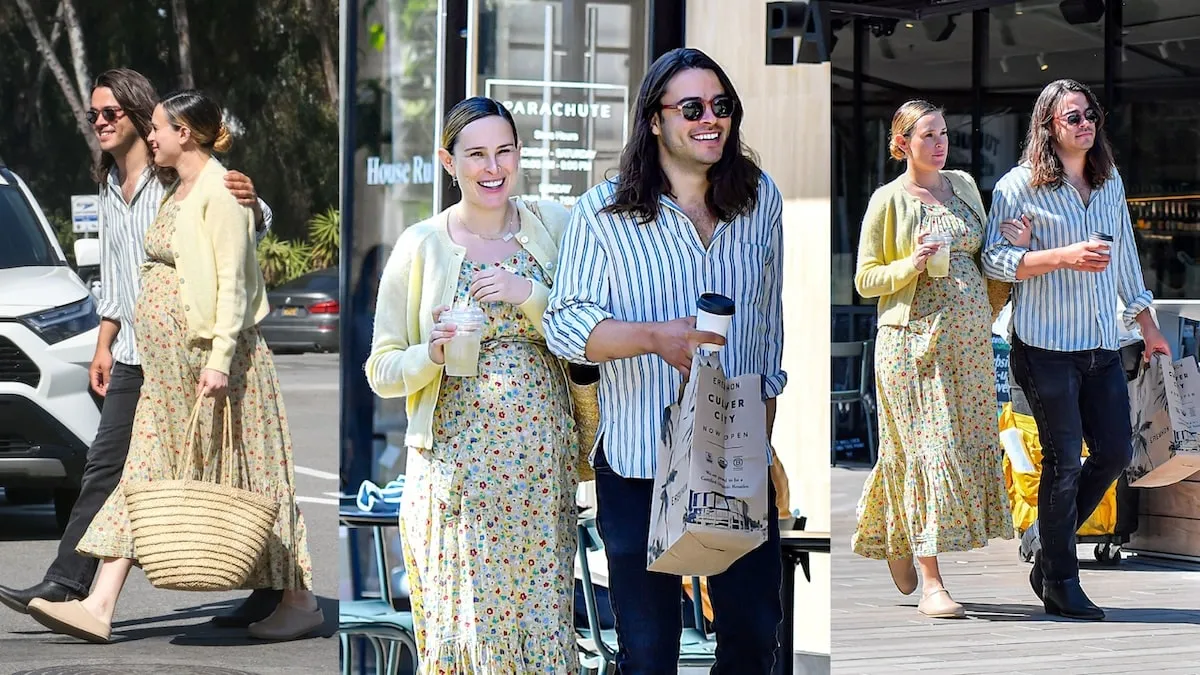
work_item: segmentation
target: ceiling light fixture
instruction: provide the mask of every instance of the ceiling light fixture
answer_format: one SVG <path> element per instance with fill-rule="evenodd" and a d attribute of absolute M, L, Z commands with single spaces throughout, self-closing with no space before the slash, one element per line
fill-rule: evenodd
<path fill-rule="evenodd" d="M 1046 71 L 1049 67 L 1045 61 L 1044 53 L 1039 53 L 1037 56 L 1037 60 L 1039 67 L 1041 71 Z"/>

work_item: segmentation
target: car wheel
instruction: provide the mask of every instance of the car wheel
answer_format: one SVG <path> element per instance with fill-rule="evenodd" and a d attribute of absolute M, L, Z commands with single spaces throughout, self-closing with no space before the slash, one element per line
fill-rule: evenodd
<path fill-rule="evenodd" d="M 65 531 L 70 518 L 71 513 L 80 493 L 78 489 L 59 489 L 54 492 L 54 501 L 56 522 L 60 532 Z"/>
<path fill-rule="evenodd" d="M 5 488 L 5 497 L 8 504 L 16 506 L 43 504 L 52 500 L 52 493 L 48 490 L 44 490 L 17 488 Z"/>

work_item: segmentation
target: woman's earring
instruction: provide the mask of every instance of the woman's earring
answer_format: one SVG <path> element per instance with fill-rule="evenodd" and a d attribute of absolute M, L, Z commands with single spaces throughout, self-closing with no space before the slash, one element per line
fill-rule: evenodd
<path fill-rule="evenodd" d="M 458 183 L 456 176 L 451 176 L 451 184 L 452 186 L 457 187 Z"/>

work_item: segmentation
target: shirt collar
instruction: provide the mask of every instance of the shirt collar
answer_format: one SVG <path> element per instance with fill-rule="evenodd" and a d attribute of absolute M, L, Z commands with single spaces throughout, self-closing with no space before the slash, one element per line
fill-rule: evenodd
<path fill-rule="evenodd" d="M 144 188 L 148 185 L 151 180 L 156 180 L 153 164 L 148 164 L 143 170 L 136 184 L 133 197 L 130 204 L 137 201 Z M 112 166 L 109 171 L 107 184 L 109 188 L 115 191 L 118 196 L 123 200 L 120 177 L 116 166 Z"/>

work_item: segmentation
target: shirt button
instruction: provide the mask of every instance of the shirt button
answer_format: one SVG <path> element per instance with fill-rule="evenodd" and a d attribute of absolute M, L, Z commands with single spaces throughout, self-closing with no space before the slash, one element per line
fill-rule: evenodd
<path fill-rule="evenodd" d="M 547 270 L 553 270 L 555 266 L 553 262 L 551 261 L 552 262 L 547 262 L 546 267 Z"/>
<path fill-rule="evenodd" d="M 186 310 L 184 311 L 190 311 L 190 305 L 185 305 L 184 309 Z"/>
<path fill-rule="evenodd" d="M 528 243 L 529 241 L 529 237 L 527 236 L 521 236 L 520 238 L 519 236 L 519 241 L 523 244 Z"/>

